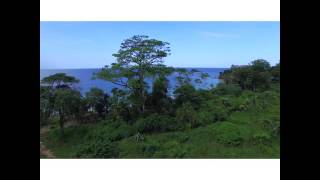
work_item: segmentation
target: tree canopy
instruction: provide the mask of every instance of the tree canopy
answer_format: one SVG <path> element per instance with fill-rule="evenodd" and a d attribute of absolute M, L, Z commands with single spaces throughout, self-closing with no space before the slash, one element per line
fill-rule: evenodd
<path fill-rule="evenodd" d="M 274 66 L 276 67 L 271 67 L 269 63 L 265 60 L 261 59 L 258 59 L 253 61 L 248 65 L 238 66 L 232 65 L 230 69 L 226 70 L 220 74 L 219 78 L 223 80 L 226 84 L 237 84 L 243 89 L 249 89 L 254 91 L 259 88 L 261 89 L 262 88 L 267 89 L 270 85 L 272 78 L 276 77 L 280 73 L 277 73 L 277 66 L 281 66 L 279 65 Z"/>
<path fill-rule="evenodd" d="M 110 67 L 106 66 L 99 72 L 95 74 L 95 78 L 103 79 L 130 90 L 131 94 L 132 103 L 139 108 L 141 112 L 145 112 L 146 92 L 148 87 L 145 81 L 146 77 L 151 77 L 170 74 L 174 69 L 166 67 L 163 63 L 163 59 L 169 55 L 170 53 L 169 43 L 161 41 L 155 39 L 151 39 L 147 36 L 141 35 L 135 35 L 121 43 L 119 51 L 113 55 L 116 59 L 116 63 L 112 63 Z"/>
<path fill-rule="evenodd" d="M 64 73 L 57 73 L 43 78 L 41 82 L 42 84 L 49 85 L 49 86 L 59 88 L 64 87 L 68 87 L 75 83 L 78 83 L 79 81 L 79 80 L 72 76 L 69 76 Z"/>

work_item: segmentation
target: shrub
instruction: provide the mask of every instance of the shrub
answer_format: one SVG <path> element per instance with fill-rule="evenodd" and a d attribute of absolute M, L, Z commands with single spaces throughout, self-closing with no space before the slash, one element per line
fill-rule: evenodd
<path fill-rule="evenodd" d="M 163 145 L 164 147 L 165 148 L 161 151 L 159 151 L 155 152 L 154 157 L 159 158 L 183 158 L 187 155 L 188 151 L 189 150 L 183 147 L 176 141 L 169 141 Z"/>
<path fill-rule="evenodd" d="M 87 126 L 80 125 L 76 126 L 71 126 L 65 129 L 64 134 L 63 136 L 60 132 L 60 131 L 59 127 L 56 125 L 50 127 L 50 130 L 47 137 L 50 142 L 57 143 L 57 144 L 62 143 L 71 143 L 75 141 L 77 141 L 85 137 L 89 130 Z"/>
<path fill-rule="evenodd" d="M 130 136 L 133 135 L 134 131 L 132 127 L 126 124 L 124 124 L 122 125 L 110 132 L 109 139 L 112 141 L 117 141 Z"/>
<path fill-rule="evenodd" d="M 240 104 L 237 109 L 237 110 L 242 111 L 248 110 L 249 107 L 248 104 L 244 103 L 245 104 Z"/>
<path fill-rule="evenodd" d="M 133 127 L 122 121 L 113 121 L 115 122 L 110 122 L 103 124 L 101 124 L 101 128 L 97 129 L 97 130 L 92 132 L 91 135 L 91 136 L 98 137 L 105 137 L 109 139 L 111 141 L 117 141 L 127 137 L 131 136 L 135 133 L 135 129 L 134 131 Z"/>
<path fill-rule="evenodd" d="M 175 140 L 179 143 L 183 143 L 187 142 L 190 138 L 190 135 L 186 133 L 177 132 L 170 134 L 165 138 Z"/>
<path fill-rule="evenodd" d="M 250 102 L 248 97 L 244 96 L 240 96 L 236 98 L 232 98 L 231 104 L 232 104 L 231 112 L 232 111 L 243 111 L 248 110 Z"/>
<path fill-rule="evenodd" d="M 173 118 L 169 116 L 165 115 L 151 114 L 153 115 L 146 116 L 148 117 L 138 119 L 136 123 L 135 124 L 135 128 L 137 132 L 151 133 L 152 132 L 164 132 L 170 130 L 172 130 L 176 127 L 175 122 Z"/>
<path fill-rule="evenodd" d="M 216 122 L 216 113 L 211 111 L 200 111 L 197 115 L 198 120 L 200 125 L 206 125 L 211 123 Z"/>
<path fill-rule="evenodd" d="M 241 87 L 239 85 L 235 84 L 231 84 L 219 83 L 216 88 L 213 89 L 215 90 L 213 90 L 215 94 L 220 95 L 230 95 L 239 96 L 241 93 Z"/>
<path fill-rule="evenodd" d="M 179 147 L 174 147 L 176 148 L 169 149 L 168 154 L 167 154 L 169 158 L 184 158 L 186 156 L 187 152 L 187 150 L 183 148 Z"/>
<path fill-rule="evenodd" d="M 242 136 L 241 130 L 240 130 L 238 126 L 230 122 L 223 122 L 219 124 L 215 128 L 215 135 L 218 141 L 219 142 L 223 144 L 229 145 L 236 146 L 240 145 L 243 141 L 244 139 Z"/>
<path fill-rule="evenodd" d="M 231 111 L 232 107 L 231 105 L 228 107 L 225 106 L 223 102 L 223 101 L 227 101 L 226 98 L 215 98 L 217 99 L 210 100 L 203 104 L 202 105 L 201 111 L 204 112 L 211 112 L 206 114 L 210 117 L 211 121 L 215 122 L 218 121 L 222 121 L 226 119 Z"/>
<path fill-rule="evenodd" d="M 214 115 L 214 119 L 215 123 L 217 121 L 223 121 L 227 119 L 228 115 L 228 111 L 225 109 L 221 108 L 217 108 L 213 111 L 215 116 Z"/>
<path fill-rule="evenodd" d="M 150 142 L 144 143 L 142 146 L 142 150 L 146 156 L 151 157 L 154 153 L 160 149 L 160 144 L 158 142 L 152 141 Z"/>
<path fill-rule="evenodd" d="M 266 145 L 270 143 L 271 141 L 271 136 L 268 134 L 264 132 L 261 132 L 254 134 L 252 138 L 253 143 L 256 144 L 261 144 Z"/>
<path fill-rule="evenodd" d="M 109 101 L 109 95 L 104 93 L 104 91 L 96 87 L 92 87 L 89 92 L 86 92 L 85 96 L 83 99 L 85 107 L 89 110 L 89 109 L 94 112 L 99 116 L 97 117 L 105 117 L 106 114 L 110 104 Z"/>
<path fill-rule="evenodd" d="M 274 136 L 280 135 L 280 121 L 279 117 L 272 117 L 274 118 L 262 119 L 261 121 L 262 127 L 267 130 L 271 132 Z"/>
<path fill-rule="evenodd" d="M 130 137 L 131 136 L 135 133 L 133 128 L 131 127 L 133 126 L 128 125 L 124 122 L 121 121 L 117 122 L 113 122 L 103 121 L 96 125 L 92 125 L 92 129 L 88 127 L 91 127 L 87 125 L 86 126 L 88 130 L 88 131 L 85 135 L 82 141 L 85 142 L 94 142 L 98 140 L 108 141 L 113 142 L 118 141 L 124 138 Z"/>
<path fill-rule="evenodd" d="M 78 158 L 117 158 L 118 156 L 118 152 L 119 152 L 116 144 L 112 142 L 108 139 L 104 139 L 98 138 L 99 139 L 92 140 L 89 142 L 85 144 L 80 145 L 77 149 L 78 149 L 75 154 L 75 157 Z"/>
<path fill-rule="evenodd" d="M 190 128 L 197 127 L 199 125 L 199 121 L 197 121 L 196 112 L 192 106 L 191 103 L 187 102 L 187 103 L 182 104 L 182 107 L 178 108 L 176 112 L 176 119 L 180 127 L 192 127 Z"/>
<path fill-rule="evenodd" d="M 189 84 L 185 84 L 175 89 L 175 91 L 173 93 L 175 97 L 175 103 L 177 106 L 181 106 L 182 104 L 186 102 L 190 102 L 192 104 L 196 105 L 196 107 L 198 107 L 201 101 L 201 98 L 197 92 L 197 91 L 193 85 Z"/>
<path fill-rule="evenodd" d="M 275 92 L 270 91 L 266 91 L 261 93 L 260 93 L 256 95 L 251 98 L 252 100 L 252 104 L 260 110 L 264 110 L 266 108 L 271 104 L 276 104 L 280 102 L 279 99 L 279 94 L 278 94 Z"/>
<path fill-rule="evenodd" d="M 189 136 L 183 134 L 177 137 L 177 138 L 180 143 L 182 143 L 186 142 L 190 139 Z"/>

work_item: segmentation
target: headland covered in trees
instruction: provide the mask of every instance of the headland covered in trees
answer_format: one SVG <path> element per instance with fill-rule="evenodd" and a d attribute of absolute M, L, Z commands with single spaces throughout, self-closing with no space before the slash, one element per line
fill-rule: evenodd
<path fill-rule="evenodd" d="M 215 87 L 204 89 L 196 89 L 194 84 L 201 84 L 210 75 L 195 69 L 175 68 L 164 65 L 165 57 L 170 56 L 170 48 L 169 43 L 154 39 L 142 35 L 137 35 L 123 41 L 118 52 L 112 55 L 116 58 L 115 62 L 102 68 L 99 72 L 93 74 L 93 78 L 107 81 L 123 88 L 113 88 L 110 94 L 98 88 L 93 88 L 83 95 L 73 86 L 79 82 L 78 78 L 63 73 L 59 73 L 43 78 L 40 82 L 40 140 L 41 144 L 40 153 L 40 158 L 174 158 L 279 158 L 280 154 L 280 62 L 273 67 L 266 60 L 258 59 L 241 66 L 233 65 L 228 69 L 220 73 L 219 78 L 221 82 Z M 168 76 L 174 73 L 176 74 L 176 85 L 171 97 L 168 92 Z M 153 79 L 151 86 L 145 81 L 149 78 Z M 51 153 L 50 157 L 45 153 L 44 148 Z"/>

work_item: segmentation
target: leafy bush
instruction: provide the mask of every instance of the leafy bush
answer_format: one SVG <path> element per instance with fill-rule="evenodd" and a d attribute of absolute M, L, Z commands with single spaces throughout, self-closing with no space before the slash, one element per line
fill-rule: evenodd
<path fill-rule="evenodd" d="M 197 117 L 200 124 L 200 125 L 204 126 L 202 125 L 206 125 L 212 123 L 216 121 L 215 117 L 216 117 L 214 112 L 210 111 L 199 111 L 201 112 L 197 113 Z"/>
<path fill-rule="evenodd" d="M 240 128 L 236 125 L 230 122 L 223 122 L 219 124 L 215 128 L 215 135 L 218 141 L 218 142 L 229 145 L 236 146 L 240 145 L 243 141 L 244 139 L 242 136 L 242 132 Z"/>
<path fill-rule="evenodd" d="M 232 107 L 229 109 L 232 111 L 244 111 L 249 109 L 250 102 L 249 98 L 243 95 L 240 96 L 235 98 L 232 98 L 231 101 Z"/>
<path fill-rule="evenodd" d="M 183 158 L 187 155 L 188 151 L 188 149 L 184 148 L 176 141 L 169 141 L 162 146 L 166 147 L 161 151 L 157 151 L 154 155 L 154 157 L 159 158 Z"/>
<path fill-rule="evenodd" d="M 263 91 L 265 92 L 255 94 L 255 95 L 251 97 L 251 104 L 259 110 L 263 110 L 269 106 L 271 104 L 276 104 L 280 103 L 279 98 L 279 94 L 275 92 L 269 91 Z"/>
<path fill-rule="evenodd" d="M 211 111 L 201 111 L 198 113 L 197 114 L 197 123 L 202 126 L 207 125 L 211 123 L 218 122 L 218 121 L 222 121 L 226 120 L 228 116 L 228 112 L 224 109 L 220 108 L 222 109 L 215 109 Z"/>
<path fill-rule="evenodd" d="M 84 136 L 88 133 L 89 129 L 88 127 L 81 125 L 75 126 L 71 126 L 65 129 L 64 134 L 65 135 L 62 135 L 58 126 L 58 124 L 55 125 L 50 128 L 50 133 L 48 133 L 48 140 L 49 138 L 51 142 L 58 143 L 62 142 L 65 143 L 71 143 L 74 141 L 86 137 Z M 55 123 L 57 122 L 56 120 Z"/>
<path fill-rule="evenodd" d="M 175 133 L 169 134 L 166 138 L 170 139 L 174 139 L 175 140 L 179 143 L 184 143 L 190 140 L 190 135 L 186 134 L 187 133 L 176 132 Z"/>
<path fill-rule="evenodd" d="M 222 102 L 227 100 L 223 98 L 215 98 L 215 99 L 207 101 L 206 102 L 202 104 L 201 109 L 197 115 L 198 122 L 200 125 L 204 125 L 219 121 L 223 121 L 226 120 L 230 113 L 232 109 L 232 106 L 228 107 L 224 107 L 226 106 Z"/>
<path fill-rule="evenodd" d="M 106 114 L 110 104 L 109 101 L 109 95 L 104 93 L 104 91 L 103 90 L 96 87 L 92 87 L 89 92 L 86 92 L 85 96 L 83 99 L 84 102 L 83 102 L 87 110 L 89 110 L 95 112 L 98 116 L 99 117 L 105 117 L 105 113 Z"/>
<path fill-rule="evenodd" d="M 280 121 L 279 117 L 274 117 L 272 118 L 262 119 L 261 122 L 263 128 L 270 131 L 273 135 L 278 136 L 276 135 L 280 135 Z"/>
<path fill-rule="evenodd" d="M 195 108 L 193 109 L 197 109 L 198 108 L 200 104 L 202 99 L 200 95 L 193 85 L 189 84 L 185 84 L 175 89 L 175 91 L 173 93 L 175 97 L 175 103 L 177 107 L 179 107 L 183 106 L 183 104 L 187 102 L 193 104 Z"/>
<path fill-rule="evenodd" d="M 179 147 L 177 147 L 175 148 L 169 149 L 168 154 L 167 153 L 168 158 L 184 158 L 186 156 L 187 152 L 187 150 L 183 148 Z"/>
<path fill-rule="evenodd" d="M 231 84 L 219 83 L 214 90 L 213 90 L 215 94 L 220 95 L 230 95 L 239 96 L 241 94 L 241 90 L 242 91 L 240 86 L 236 84 Z"/>
<path fill-rule="evenodd" d="M 142 146 L 142 150 L 146 156 L 151 157 L 154 153 L 160 149 L 160 144 L 158 142 L 152 141 L 150 142 L 144 143 Z"/>
<path fill-rule="evenodd" d="M 80 145 L 77 149 L 78 149 L 75 154 L 75 157 L 78 158 L 117 158 L 118 156 L 118 152 L 119 152 L 115 143 L 111 142 L 109 139 L 97 138 L 99 139 L 92 140 L 85 144 Z"/>
<path fill-rule="evenodd" d="M 257 60 L 252 61 L 249 65 L 241 66 L 232 65 L 230 69 L 225 70 L 224 72 L 220 73 L 219 79 L 223 79 L 227 84 L 237 84 L 242 87 L 240 88 L 243 89 L 249 89 L 253 91 L 255 91 L 258 89 L 267 89 L 270 87 L 271 79 L 271 75 L 270 71 L 271 67 L 269 63 L 265 60 L 261 59 L 257 59 Z"/>
<path fill-rule="evenodd" d="M 249 108 L 247 103 L 242 103 L 244 104 L 240 104 L 237 108 L 237 110 L 242 111 L 247 110 Z"/>
<path fill-rule="evenodd" d="M 191 138 L 187 135 L 181 134 L 183 135 L 178 136 L 177 138 L 180 143 L 183 143 L 189 140 Z"/>
<path fill-rule="evenodd" d="M 135 122 L 135 127 L 136 131 L 141 132 L 147 133 L 154 132 L 163 132 L 174 129 L 176 125 L 174 120 L 172 117 L 165 115 L 151 114 L 153 115 L 146 116 L 148 117 L 138 119 L 136 123 Z"/>
<path fill-rule="evenodd" d="M 192 103 L 187 102 L 187 103 L 182 104 L 182 107 L 178 108 L 176 112 L 176 119 L 179 125 L 179 127 L 189 127 L 193 128 L 198 126 L 199 125 L 199 121 L 198 121 L 196 116 L 196 112 L 191 104 Z"/>
<path fill-rule="evenodd" d="M 213 111 L 215 116 L 214 122 L 215 121 L 223 121 L 227 119 L 228 115 L 228 111 L 225 109 L 221 108 L 217 108 Z"/>
<path fill-rule="evenodd" d="M 117 121 L 113 122 L 109 122 L 98 124 L 101 126 L 94 131 L 90 131 L 90 132 L 91 133 L 87 134 L 86 139 L 87 141 L 91 141 L 91 139 L 99 138 L 100 137 L 104 137 L 113 142 L 113 141 L 117 141 L 127 137 L 132 136 L 135 132 L 134 128 L 126 123 L 122 121 Z"/>
<path fill-rule="evenodd" d="M 271 141 L 271 136 L 268 134 L 264 132 L 259 132 L 261 133 L 257 133 L 253 135 L 252 140 L 254 144 L 259 144 L 268 145 Z"/>
<path fill-rule="evenodd" d="M 133 126 L 126 125 L 128 124 L 124 124 L 120 126 L 114 130 L 115 131 L 110 132 L 109 139 L 112 141 L 117 141 L 130 136 L 133 135 L 134 131 L 132 127 Z"/>
<path fill-rule="evenodd" d="M 219 108 L 228 112 L 240 111 L 244 111 L 249 109 L 250 107 L 250 105 L 259 103 L 259 99 L 258 98 L 257 93 L 253 95 L 250 93 L 244 93 L 236 97 L 228 95 L 216 97 L 216 99 L 211 102 L 211 107 Z M 255 101 L 255 102 L 252 101 L 256 100 Z"/>

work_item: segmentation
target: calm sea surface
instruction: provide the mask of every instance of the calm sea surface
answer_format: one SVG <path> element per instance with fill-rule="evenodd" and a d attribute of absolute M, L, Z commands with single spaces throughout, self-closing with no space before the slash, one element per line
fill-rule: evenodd
<path fill-rule="evenodd" d="M 40 79 L 41 79 L 47 76 L 57 73 L 65 73 L 69 75 L 73 76 L 80 80 L 80 81 L 75 87 L 80 90 L 82 94 L 83 94 L 88 91 L 93 87 L 97 87 L 103 90 L 108 93 L 110 93 L 113 88 L 122 88 L 122 87 L 103 80 L 94 80 L 93 81 L 92 76 L 94 72 L 99 72 L 100 69 L 56 69 L 52 70 L 40 70 Z M 207 73 L 211 76 L 202 82 L 204 83 L 200 84 L 195 84 L 196 87 L 206 89 L 216 85 L 219 83 L 218 74 L 228 68 L 193 68 L 203 72 Z M 175 74 L 173 74 L 168 78 L 170 82 L 169 85 L 169 93 L 172 93 L 176 85 L 176 83 Z M 152 80 L 151 79 L 147 80 L 147 81 L 150 87 L 151 87 Z M 192 68 L 188 68 L 186 69 L 190 69 Z M 194 77 L 192 78 L 196 78 L 198 77 Z"/>

